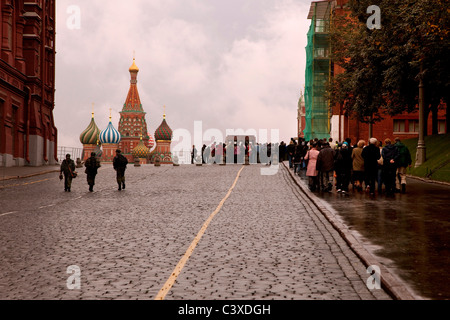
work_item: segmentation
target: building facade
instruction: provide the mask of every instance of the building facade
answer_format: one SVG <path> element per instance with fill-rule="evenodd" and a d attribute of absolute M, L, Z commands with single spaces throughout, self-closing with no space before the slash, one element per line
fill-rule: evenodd
<path fill-rule="evenodd" d="M 53 111 L 54 107 L 55 73 L 55 0 L 1 0 L 0 29 L 1 38 L 0 67 L 0 166 L 36 166 L 53 164 L 57 163 L 57 130 L 54 123 Z"/>

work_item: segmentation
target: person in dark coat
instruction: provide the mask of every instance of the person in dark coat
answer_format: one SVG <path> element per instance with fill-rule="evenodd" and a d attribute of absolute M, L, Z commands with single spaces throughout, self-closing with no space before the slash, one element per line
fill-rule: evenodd
<path fill-rule="evenodd" d="M 409 149 L 401 142 L 400 138 L 396 137 L 395 140 L 395 146 L 399 152 L 399 156 L 397 164 L 396 181 L 396 191 L 400 191 L 400 188 L 402 193 L 406 193 L 406 168 L 411 166 L 412 162 L 411 155 Z"/>
<path fill-rule="evenodd" d="M 202 165 L 203 164 L 207 163 L 204 161 L 206 160 L 205 153 L 206 146 L 204 143 L 201 150 L 202 161 Z"/>
<path fill-rule="evenodd" d="M 300 138 L 299 143 L 297 147 L 301 148 L 300 149 L 301 164 L 300 169 L 306 169 L 306 162 L 304 159 L 308 150 L 307 142 L 302 138 Z"/>
<path fill-rule="evenodd" d="M 86 168 L 85 172 L 87 175 L 87 180 L 89 187 L 89 191 L 93 193 L 93 187 L 95 184 L 95 180 L 98 170 L 98 169 L 101 165 L 99 160 L 96 157 L 96 153 L 92 151 L 91 156 L 91 157 L 86 160 L 84 164 Z"/>
<path fill-rule="evenodd" d="M 351 153 L 348 146 L 348 143 L 345 142 L 341 144 L 338 144 L 338 148 L 335 151 L 335 162 L 334 167 L 336 175 L 336 186 L 337 192 L 348 193 L 349 191 L 349 185 L 351 177 L 352 163 Z"/>
<path fill-rule="evenodd" d="M 71 188 L 73 176 L 74 176 L 75 168 L 75 162 L 70 158 L 70 154 L 66 154 L 66 159 L 63 160 L 60 167 L 60 178 L 61 180 L 64 174 L 64 191 L 67 192 L 71 192 Z"/>
<path fill-rule="evenodd" d="M 121 154 L 121 150 L 117 149 L 116 151 L 116 155 L 113 160 L 113 167 L 115 171 L 116 169 L 116 178 L 118 185 L 118 190 L 120 191 L 125 188 L 125 172 L 128 161 L 126 157 Z"/>
<path fill-rule="evenodd" d="M 295 174 L 296 172 L 299 176 L 300 175 L 302 160 L 303 162 L 302 152 L 302 148 L 301 144 L 297 144 L 295 148 L 295 151 L 293 159 L 294 173 Z"/>
<path fill-rule="evenodd" d="M 369 145 L 363 149 L 361 155 L 364 160 L 364 170 L 366 177 L 366 184 L 369 186 L 370 192 L 373 195 L 375 192 L 375 183 L 377 179 L 378 171 L 378 161 L 381 157 L 379 149 L 377 146 L 377 139 L 372 137 L 369 141 Z"/>
<path fill-rule="evenodd" d="M 279 146 L 279 154 L 280 160 L 281 162 L 285 160 L 286 158 L 286 153 L 287 149 L 286 145 L 284 141 L 282 141 Z"/>
<path fill-rule="evenodd" d="M 194 161 L 196 161 L 197 155 L 197 150 L 195 146 L 195 145 L 192 146 L 191 157 L 191 164 L 194 164 Z"/>
<path fill-rule="evenodd" d="M 398 149 L 392 144 L 390 139 L 385 139 L 384 143 L 385 147 L 382 149 L 383 165 L 382 173 L 383 179 L 385 186 L 387 195 L 393 195 L 395 192 L 395 182 L 396 176 L 397 162 L 399 155 Z"/>
<path fill-rule="evenodd" d="M 318 170 L 319 174 L 319 179 L 321 190 L 331 192 L 333 186 L 334 164 L 334 159 L 335 151 L 331 147 L 327 141 L 322 146 L 317 159 L 316 169 Z"/>
<path fill-rule="evenodd" d="M 286 147 L 287 153 L 289 164 L 289 168 L 293 168 L 293 160 L 292 162 L 295 152 L 295 145 L 293 140 L 291 138 L 291 140 L 288 146 Z"/>

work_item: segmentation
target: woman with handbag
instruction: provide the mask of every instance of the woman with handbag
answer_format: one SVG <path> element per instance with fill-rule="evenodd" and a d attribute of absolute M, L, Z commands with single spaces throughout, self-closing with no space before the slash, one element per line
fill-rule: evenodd
<path fill-rule="evenodd" d="M 77 173 L 75 170 L 75 162 L 71 159 L 70 158 L 70 154 L 66 154 L 66 159 L 62 161 L 60 169 L 60 178 L 61 180 L 64 173 L 64 191 L 67 192 L 71 192 L 71 189 L 72 179 L 77 177 Z"/>

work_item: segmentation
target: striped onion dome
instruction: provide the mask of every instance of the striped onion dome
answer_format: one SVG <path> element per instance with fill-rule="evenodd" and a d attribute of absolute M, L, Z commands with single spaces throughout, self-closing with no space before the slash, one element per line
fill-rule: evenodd
<path fill-rule="evenodd" d="M 94 120 L 94 114 L 92 114 L 92 118 L 90 123 L 88 127 L 81 133 L 80 137 L 80 141 L 83 145 L 86 144 L 97 144 L 97 142 L 99 138 L 100 130 L 97 126 Z"/>
<path fill-rule="evenodd" d="M 171 140 L 172 138 L 172 130 L 168 125 L 165 118 L 165 116 L 164 114 L 163 120 L 160 126 L 156 129 L 155 134 L 155 139 L 156 141 L 161 140 Z"/>
<path fill-rule="evenodd" d="M 146 158 L 149 152 L 149 150 L 145 145 L 142 139 L 142 135 L 139 144 L 133 149 L 132 154 L 134 158 Z"/>
<path fill-rule="evenodd" d="M 111 119 L 111 117 L 108 125 L 107 128 L 100 133 L 100 142 L 103 144 L 117 144 L 121 141 L 121 137 L 120 133 L 116 130 L 112 124 Z"/>

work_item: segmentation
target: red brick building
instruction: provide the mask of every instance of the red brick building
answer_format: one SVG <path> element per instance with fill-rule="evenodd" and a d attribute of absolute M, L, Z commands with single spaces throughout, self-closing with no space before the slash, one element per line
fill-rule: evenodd
<path fill-rule="evenodd" d="M 57 130 L 55 126 L 53 117 L 55 82 L 55 0 L 0 0 L 1 9 L 0 20 L 1 47 L 0 58 L 0 166 L 22 166 L 26 165 L 35 166 L 53 164 L 57 162 Z"/>

